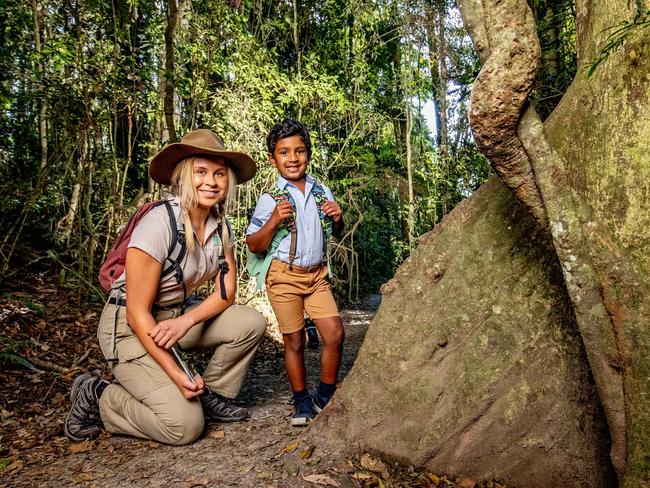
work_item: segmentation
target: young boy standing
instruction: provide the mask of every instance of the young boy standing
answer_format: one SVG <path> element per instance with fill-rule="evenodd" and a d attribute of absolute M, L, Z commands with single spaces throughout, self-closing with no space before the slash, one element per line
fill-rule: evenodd
<path fill-rule="evenodd" d="M 343 225 L 340 208 L 329 189 L 306 173 L 311 155 L 311 143 L 308 131 L 301 122 L 288 119 L 270 129 L 267 139 L 269 161 L 280 173 L 273 194 L 265 193 L 260 196 L 247 231 L 246 241 L 250 251 L 256 254 L 268 251 L 279 228 L 296 226 L 279 243 L 272 253 L 272 259 L 265 281 L 269 298 L 283 335 L 285 365 L 294 397 L 294 413 L 291 420 L 293 426 L 307 425 L 328 402 L 334 393 L 341 360 L 344 330 L 328 279 L 329 268 L 324 260 L 328 238 L 325 234 L 326 225 L 331 225 L 335 233 L 341 232 Z M 323 341 L 320 382 L 315 395 L 311 397 L 307 388 L 304 358 L 305 339 L 304 334 L 304 311 L 314 322 Z"/>

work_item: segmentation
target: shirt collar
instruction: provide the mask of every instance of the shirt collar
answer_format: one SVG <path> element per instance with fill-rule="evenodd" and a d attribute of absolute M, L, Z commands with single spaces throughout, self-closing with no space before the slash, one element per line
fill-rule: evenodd
<path fill-rule="evenodd" d="M 314 178 L 310 174 L 306 173 L 305 195 L 308 195 L 312 188 L 314 184 Z M 278 176 L 277 185 L 279 189 L 285 189 L 289 185 L 296 187 L 282 176 Z"/>
<path fill-rule="evenodd" d="M 218 211 L 210 211 L 205 230 L 206 236 L 210 237 L 214 233 L 218 227 L 218 223 L 222 220 L 218 214 Z"/>
<path fill-rule="evenodd" d="M 206 223 L 205 233 L 206 237 L 209 237 L 217 230 L 219 222 L 223 221 L 216 208 L 210 211 L 208 219 Z M 179 209 L 181 206 L 180 198 L 174 194 L 170 200 L 173 205 L 178 205 Z M 179 215 L 176 222 L 183 221 L 183 213 L 179 211 Z"/>

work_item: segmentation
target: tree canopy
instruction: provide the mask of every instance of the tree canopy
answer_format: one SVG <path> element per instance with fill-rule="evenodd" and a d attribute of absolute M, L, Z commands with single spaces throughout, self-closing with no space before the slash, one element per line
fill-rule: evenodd
<path fill-rule="evenodd" d="M 274 177 L 266 162 L 265 135 L 272 124 L 286 117 L 301 118 L 309 127 L 316 146 L 310 170 L 329 183 L 344 207 L 349 230 L 334 251 L 340 293 L 352 300 L 377 290 L 412 249 L 415 237 L 430 229 L 456 204 L 478 187 L 489 171 L 485 160 L 474 147 L 467 120 L 469 87 L 477 71 L 477 59 L 455 8 L 443 1 L 360 0 L 315 2 L 310 0 L 229 2 L 210 0 L 63 1 L 35 0 L 28 2 L 8 0 L 0 20 L 0 60 L 2 64 L 0 128 L 0 156 L 2 217 L 1 280 L 39 259 L 55 259 L 61 270 L 63 284 L 95 283 L 96 270 L 119 227 L 136 206 L 159 191 L 147 178 L 147 161 L 161 146 L 200 126 L 218 131 L 228 146 L 251 153 L 261 169 L 255 182 L 241 189 L 234 222 L 239 236 L 246 223 L 246 211 Z"/>

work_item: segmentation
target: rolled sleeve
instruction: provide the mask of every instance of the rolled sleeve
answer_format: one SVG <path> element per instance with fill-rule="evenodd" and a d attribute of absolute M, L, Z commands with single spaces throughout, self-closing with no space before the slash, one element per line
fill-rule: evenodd
<path fill-rule="evenodd" d="M 246 231 L 246 235 L 250 235 L 260 230 L 269 219 L 276 206 L 275 200 L 270 195 L 265 193 L 260 196 L 252 216 L 248 227 Z"/>
<path fill-rule="evenodd" d="M 171 240 L 171 231 L 169 223 L 169 217 L 165 209 L 162 205 L 152 210 L 148 213 L 142 219 L 134 229 L 129 242 L 128 248 L 138 248 L 151 256 L 159 262 L 164 263 L 167 257 Z"/>

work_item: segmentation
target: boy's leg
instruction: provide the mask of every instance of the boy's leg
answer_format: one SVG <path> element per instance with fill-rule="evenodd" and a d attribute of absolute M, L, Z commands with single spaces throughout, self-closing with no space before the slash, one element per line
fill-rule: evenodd
<path fill-rule="evenodd" d="M 292 426 L 306 426 L 314 417 L 313 404 L 306 385 L 306 377 L 304 359 L 305 340 L 303 331 L 304 327 L 304 303 L 303 296 L 310 283 L 309 275 L 305 273 L 291 270 L 287 264 L 273 261 L 269 270 L 266 281 L 268 297 L 273 308 L 283 336 L 285 365 L 293 394 L 294 402 L 294 413 L 291 420 Z"/>
<path fill-rule="evenodd" d="M 269 300 L 276 316 L 285 345 L 284 352 L 285 364 L 293 393 L 306 389 L 304 357 L 304 348 L 305 344 L 303 335 L 304 321 L 304 294 L 309 285 L 309 275 L 291 270 L 288 264 L 273 260 L 269 269 L 266 280 L 267 292 Z"/>
<path fill-rule="evenodd" d="M 336 384 L 341 362 L 344 338 L 345 334 L 342 322 L 339 316 L 325 318 L 313 319 L 319 333 L 323 342 L 323 346 L 321 354 L 321 371 L 320 378 L 323 383 L 328 384 Z"/>
<path fill-rule="evenodd" d="M 309 295 L 305 297 L 305 308 L 318 330 L 323 342 L 323 348 L 321 354 L 321 380 L 315 398 L 315 410 L 320 411 L 330 399 L 335 389 L 341 362 L 344 338 L 345 334 L 343 325 L 327 279 L 327 270 L 324 266 L 314 279 Z"/>
<path fill-rule="evenodd" d="M 294 408 L 294 412 L 291 419 L 291 426 L 307 426 L 313 419 L 315 415 L 313 402 L 306 385 L 306 379 L 304 359 L 304 355 L 305 339 L 303 329 L 295 332 L 287 334 L 283 334 L 284 346 L 284 353 L 285 365 L 293 394 Z"/>
<path fill-rule="evenodd" d="M 304 353 L 305 341 L 302 329 L 299 331 L 287 334 L 283 334 L 284 348 L 284 357 L 285 365 L 289 379 L 291 388 L 293 392 L 299 392 L 306 389 L 306 377 L 304 359 Z"/>

